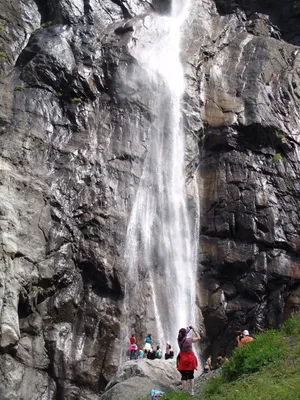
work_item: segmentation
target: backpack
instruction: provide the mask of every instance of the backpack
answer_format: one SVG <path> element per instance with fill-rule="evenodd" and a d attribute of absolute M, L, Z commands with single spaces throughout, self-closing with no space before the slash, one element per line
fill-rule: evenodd
<path fill-rule="evenodd" d="M 152 389 L 151 392 L 151 400 L 155 400 L 161 398 L 163 396 L 164 392 Z"/>

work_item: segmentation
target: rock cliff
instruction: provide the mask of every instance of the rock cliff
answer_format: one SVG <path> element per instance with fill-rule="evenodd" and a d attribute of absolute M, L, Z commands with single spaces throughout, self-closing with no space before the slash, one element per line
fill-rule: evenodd
<path fill-rule="evenodd" d="M 1 93 L 0 116 L 0 310 L 0 387 L 2 398 L 34 400 L 66 399 L 97 400 L 119 365 L 122 343 L 123 308 L 126 279 L 122 257 L 128 219 L 140 177 L 149 138 L 147 134 L 154 117 L 148 83 L 131 77 L 139 75 L 141 67 L 135 60 L 132 48 L 148 34 L 151 41 L 158 35 L 156 19 L 170 10 L 170 0 L 73 0 L 0 0 L 0 71 Z M 191 10 L 184 28 L 182 57 L 187 85 L 183 103 L 186 138 L 186 166 L 187 182 L 196 178 L 200 192 L 201 221 L 197 288 L 206 336 L 203 351 L 229 353 L 235 345 L 235 333 L 240 327 L 252 330 L 279 326 L 288 315 L 300 309 L 299 141 L 300 61 L 299 1 L 191 0 Z M 140 340 L 146 332 L 142 306 L 139 314 L 132 316 Z M 146 286 L 140 302 L 145 304 L 148 293 Z M 190 203 L 195 204 L 194 193 L 189 190 Z"/>

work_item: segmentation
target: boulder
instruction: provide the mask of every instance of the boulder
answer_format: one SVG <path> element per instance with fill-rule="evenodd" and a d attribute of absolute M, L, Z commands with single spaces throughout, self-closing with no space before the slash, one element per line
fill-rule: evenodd
<path fill-rule="evenodd" d="M 108 400 L 112 399 L 117 400 L 131 400 L 134 398 L 150 395 L 152 389 L 164 391 L 176 390 L 180 384 L 180 375 L 176 368 L 176 360 L 161 360 L 157 359 L 153 360 L 143 359 L 142 360 L 128 361 L 121 365 L 117 373 L 109 383 L 105 389 L 104 394 L 99 398 L 102 400 Z"/>

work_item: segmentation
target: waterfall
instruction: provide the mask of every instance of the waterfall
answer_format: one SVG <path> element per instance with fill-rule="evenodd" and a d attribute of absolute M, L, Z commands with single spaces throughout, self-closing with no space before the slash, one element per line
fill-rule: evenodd
<path fill-rule="evenodd" d="M 181 28 L 188 11 L 188 0 L 173 0 L 171 16 L 158 16 L 157 28 L 160 32 L 159 38 L 146 45 L 133 46 L 130 50 L 143 70 L 145 81 L 149 82 L 149 90 L 152 94 L 152 112 L 155 116 L 148 131 L 149 142 L 143 166 L 143 170 L 129 220 L 126 239 L 125 258 L 128 269 L 127 294 L 130 298 L 127 312 L 131 315 L 130 328 L 137 326 L 136 315 L 142 313 L 145 319 L 140 324 L 146 326 L 155 337 L 155 342 L 164 345 L 167 340 L 174 344 L 179 328 L 195 323 L 196 279 L 195 222 L 191 220 L 188 209 L 185 180 L 185 145 L 181 106 L 185 86 L 183 70 L 180 59 Z M 146 299 L 144 306 L 136 303 L 138 299 Z"/>

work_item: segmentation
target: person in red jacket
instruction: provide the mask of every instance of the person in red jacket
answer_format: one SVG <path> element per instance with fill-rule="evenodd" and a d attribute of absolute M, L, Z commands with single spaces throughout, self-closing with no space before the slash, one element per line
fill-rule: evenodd
<path fill-rule="evenodd" d="M 194 370 L 196 370 L 198 366 L 197 358 L 192 349 L 192 344 L 200 340 L 200 336 L 198 332 L 193 327 L 189 327 L 195 334 L 194 338 L 187 338 L 187 332 L 186 328 L 180 328 L 178 335 L 178 344 L 180 349 L 179 358 L 177 365 L 177 368 L 181 375 L 181 379 L 183 388 L 183 390 L 187 390 L 187 381 L 189 381 L 191 393 L 191 395 L 194 395 Z"/>

